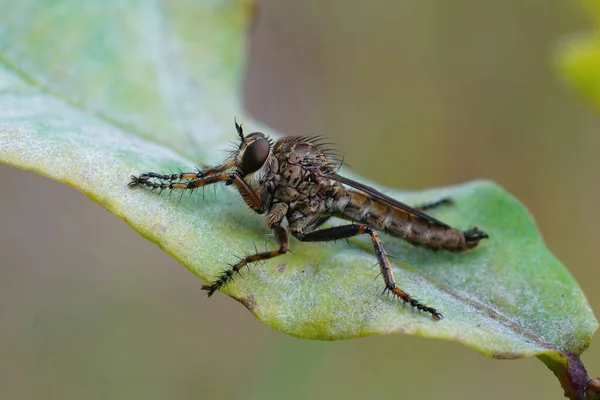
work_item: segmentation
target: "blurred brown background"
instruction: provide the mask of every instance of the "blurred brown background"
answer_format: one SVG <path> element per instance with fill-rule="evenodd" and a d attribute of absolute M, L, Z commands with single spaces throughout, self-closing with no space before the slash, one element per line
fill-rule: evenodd
<path fill-rule="evenodd" d="M 258 19 L 251 33 L 245 97 L 249 112 L 285 134 L 328 134 L 334 139 L 354 171 L 388 186 L 416 189 L 480 178 L 494 179 L 523 201 L 532 211 L 550 248 L 572 271 L 596 312 L 600 309 L 600 268 L 596 260 L 599 190 L 600 120 L 561 81 L 553 66 L 553 50 L 562 37 L 586 28 L 589 23 L 572 1 L 512 0 L 481 2 L 474 0 L 376 1 L 260 0 Z M 195 277 L 152 244 L 134 233 L 128 226 L 77 191 L 34 174 L 0 165 L 0 178 L 3 183 L 0 240 L 0 399 L 166 399 L 237 398 L 241 399 L 322 398 L 561 399 L 563 394 L 553 374 L 538 360 L 499 361 L 487 359 L 460 345 L 399 335 L 329 343 L 302 340 L 286 336 L 256 321 L 241 305 L 222 295 L 206 300 Z M 583 359 L 592 377 L 600 375 L 600 345 L 597 337 Z"/>

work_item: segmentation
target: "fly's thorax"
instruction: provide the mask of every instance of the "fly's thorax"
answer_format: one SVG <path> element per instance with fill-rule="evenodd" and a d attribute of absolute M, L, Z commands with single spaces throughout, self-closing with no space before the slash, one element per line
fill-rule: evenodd
<path fill-rule="evenodd" d="M 273 152 L 278 158 L 281 163 L 288 163 L 292 165 L 297 165 L 309 170 L 323 170 L 328 171 L 332 169 L 330 161 L 318 145 L 311 141 L 315 138 L 305 137 L 285 137 L 280 140 L 274 145 Z"/>
<path fill-rule="evenodd" d="M 302 211 L 307 213 L 320 212 L 327 212 L 330 208 L 325 205 L 332 198 L 332 189 L 336 184 L 328 180 L 319 178 L 314 171 L 299 165 L 295 165 L 288 162 L 280 163 L 277 182 L 275 186 L 275 198 L 289 203 L 294 202 L 307 207 Z"/>
<path fill-rule="evenodd" d="M 273 153 L 277 160 L 277 170 L 278 180 L 277 185 L 292 188 L 306 196 L 312 196 L 318 189 L 318 183 L 313 172 L 318 171 L 319 165 L 315 160 L 320 160 L 323 156 L 316 147 L 295 137 L 287 137 L 276 143 Z"/>
<path fill-rule="evenodd" d="M 310 223 L 311 218 L 317 218 L 327 211 L 326 202 L 333 182 L 318 177 L 317 173 L 323 170 L 329 171 L 332 167 L 328 163 L 327 159 L 317 145 L 310 142 L 310 138 L 300 137 L 286 137 L 276 142 L 273 148 L 273 156 L 277 160 L 269 165 L 273 174 L 272 179 L 267 179 L 268 183 L 273 194 L 272 201 L 273 206 L 279 203 L 284 203 L 288 206 L 286 215 L 289 222 L 293 221 L 305 223 Z"/>
<path fill-rule="evenodd" d="M 288 160 L 284 160 L 279 166 L 278 173 L 281 178 L 281 182 L 288 186 L 296 188 L 299 184 L 307 179 L 308 171 L 301 165 L 290 162 Z"/>

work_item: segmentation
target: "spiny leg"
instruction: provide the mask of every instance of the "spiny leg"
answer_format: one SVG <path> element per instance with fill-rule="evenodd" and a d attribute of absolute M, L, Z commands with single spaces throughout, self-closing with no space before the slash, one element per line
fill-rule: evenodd
<path fill-rule="evenodd" d="M 278 242 L 279 246 L 278 250 L 272 251 L 258 252 L 254 254 L 241 258 L 239 262 L 234 265 L 232 265 L 230 269 L 226 270 L 210 285 L 203 285 L 202 289 L 207 291 L 208 298 L 210 297 L 224 285 L 230 281 L 235 273 L 239 273 L 239 270 L 250 263 L 269 259 L 286 253 L 289 247 L 289 234 L 287 229 L 278 224 L 273 226 L 276 241 Z"/>
<path fill-rule="evenodd" d="M 224 163 L 213 167 L 206 167 L 202 169 L 197 168 L 196 172 L 184 172 L 180 170 L 178 174 L 163 174 L 152 172 L 143 173 L 138 176 L 132 176 L 129 185 L 130 186 L 144 185 L 151 186 L 146 183 L 152 183 L 151 179 L 159 180 L 161 184 L 166 184 L 164 183 L 186 180 L 193 180 L 205 178 L 209 176 L 215 175 L 223 172 L 233 165 L 230 160 L 226 160 Z"/>
<path fill-rule="evenodd" d="M 148 181 L 151 179 L 156 179 L 162 182 L 161 183 L 185 180 L 199 179 L 207 176 L 200 171 L 196 172 L 181 172 L 174 174 L 163 174 L 152 172 L 143 173 L 138 176 L 132 176 L 132 181 L 128 184 L 131 186 L 135 186 L 139 184 L 144 181 Z"/>
<path fill-rule="evenodd" d="M 362 234 L 370 234 L 384 281 L 386 286 L 383 293 L 388 291 L 417 309 L 431 314 L 434 320 L 438 320 L 443 317 L 436 309 L 426 306 L 410 296 L 409 294 L 397 287 L 396 281 L 390 264 L 387 255 L 377 234 L 370 226 L 362 224 L 350 224 L 340 226 L 322 229 L 304 234 L 293 233 L 300 240 L 306 242 L 335 241 L 333 240 L 344 239 Z"/>
<path fill-rule="evenodd" d="M 245 202 L 251 209 L 260 214 L 264 213 L 264 208 L 258 196 L 237 173 L 224 173 L 220 174 L 215 174 L 199 179 L 195 179 L 188 182 L 179 182 L 171 181 L 157 182 L 153 181 L 148 178 L 142 179 L 143 174 L 139 177 L 132 176 L 133 181 L 129 183 L 129 186 L 145 186 L 153 189 L 158 189 L 162 192 L 164 190 L 192 190 L 201 187 L 220 182 L 225 182 L 227 186 L 233 184 L 236 188 Z"/>
<path fill-rule="evenodd" d="M 151 175 L 157 175 L 159 174 L 149 173 L 147 174 L 143 174 L 138 177 L 132 176 L 132 180 L 129 184 L 129 186 L 145 186 L 152 189 L 169 190 L 184 190 L 193 189 L 223 181 L 231 180 L 233 174 L 227 174 L 213 175 L 202 179 L 194 178 L 186 182 L 179 181 L 178 178 L 173 179 L 161 178 Z M 159 175 L 165 178 L 168 175 Z M 158 181 L 150 179 L 155 177 Z"/>

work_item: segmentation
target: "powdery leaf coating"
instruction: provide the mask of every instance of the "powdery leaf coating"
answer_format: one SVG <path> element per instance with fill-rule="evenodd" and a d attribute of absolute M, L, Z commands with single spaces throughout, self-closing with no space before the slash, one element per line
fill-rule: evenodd
<path fill-rule="evenodd" d="M 242 252 L 275 245 L 259 216 L 250 211 L 231 188 L 210 189 L 191 197 L 153 193 L 126 185 L 133 173 L 191 168 L 219 161 L 228 142 L 235 139 L 233 120 L 234 114 L 252 130 L 264 129 L 241 114 L 236 86 L 241 69 L 243 32 L 249 9 L 246 2 L 217 1 L 210 5 L 169 3 L 164 10 L 151 3 L 124 6 L 121 2 L 87 3 L 78 9 L 61 8 L 35 13 L 27 12 L 28 7 L 52 7 L 32 0 L 2 6 L 10 17 L 0 31 L 0 123 L 0 161 L 34 171 L 77 188 L 128 223 L 143 236 L 156 243 L 202 279 L 210 281 Z M 565 365 L 565 354 L 578 355 L 585 350 L 598 324 L 583 294 L 569 273 L 545 246 L 529 213 L 519 202 L 492 182 L 481 181 L 418 192 L 384 192 L 412 205 L 451 196 L 456 205 L 436 210 L 433 216 L 462 230 L 478 226 L 491 236 L 471 252 L 459 254 L 416 248 L 394 237 L 383 237 L 400 287 L 446 316 L 439 323 L 402 305 L 400 301 L 380 295 L 384 285 L 371 267 L 376 261 L 368 238 L 359 238 L 346 242 L 322 244 L 291 242 L 291 253 L 243 270 L 243 276 L 222 291 L 243 303 L 258 319 L 286 333 L 305 338 L 331 340 L 397 332 L 460 342 L 486 355 L 499 358 L 513 358 L 545 355 Z M 41 15 L 59 32 L 54 34 L 66 38 L 64 43 L 35 30 L 24 32 L 18 27 L 32 26 Z M 202 35 L 209 30 L 219 45 L 209 44 Z M 112 20 L 135 12 L 137 19 Z"/>

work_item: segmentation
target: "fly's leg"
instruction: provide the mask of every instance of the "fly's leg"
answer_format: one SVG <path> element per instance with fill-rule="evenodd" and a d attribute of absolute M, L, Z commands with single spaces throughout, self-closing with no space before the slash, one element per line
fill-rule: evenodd
<path fill-rule="evenodd" d="M 150 179 L 154 179 L 158 180 L 162 183 L 178 181 L 186 180 L 190 180 L 203 178 L 207 174 L 204 174 L 200 171 L 196 172 L 182 172 L 175 174 L 161 174 L 153 172 L 142 173 L 138 176 L 132 176 L 130 181 L 129 186 L 136 186 L 150 181 Z"/>
<path fill-rule="evenodd" d="M 162 191 L 165 190 L 192 190 L 204 186 L 224 181 L 226 185 L 234 185 L 247 205 L 257 213 L 261 214 L 265 211 L 258 196 L 237 173 L 230 173 L 214 174 L 201 179 L 195 179 L 188 182 L 182 182 L 165 180 L 161 182 L 150 180 L 150 173 L 140 175 L 140 177 L 132 177 L 133 180 L 129 183 L 129 186 L 144 186 Z"/>
<path fill-rule="evenodd" d="M 443 198 L 439 200 L 434 202 L 422 204 L 422 205 L 414 207 L 416 210 L 421 211 L 428 211 L 437 208 L 441 206 L 447 206 L 452 205 L 455 203 L 449 198 Z"/>
<path fill-rule="evenodd" d="M 199 169 L 195 172 L 180 172 L 176 174 L 163 174 L 152 172 L 143 173 L 138 176 L 132 176 L 129 186 L 135 186 L 142 185 L 151 186 L 147 184 L 149 183 L 156 185 L 158 183 L 151 180 L 158 180 L 160 184 L 167 184 L 173 182 L 180 182 L 183 180 L 195 180 L 204 178 L 221 173 L 231 165 L 227 163 L 212 167 L 206 167 L 202 169 Z"/>
<path fill-rule="evenodd" d="M 273 226 L 275 237 L 279 245 L 278 250 L 261 252 L 241 258 L 239 262 L 234 265 L 231 265 L 230 269 L 223 271 L 211 285 L 203 285 L 202 289 L 207 291 L 208 298 L 210 297 L 224 285 L 226 285 L 232 278 L 235 273 L 239 273 L 239 270 L 250 263 L 270 259 L 286 253 L 289 247 L 289 234 L 287 229 L 278 224 Z"/>
<path fill-rule="evenodd" d="M 370 226 L 362 224 L 351 224 L 317 230 L 312 232 L 303 234 L 299 233 L 292 233 L 300 240 L 306 242 L 312 242 L 331 241 L 348 238 L 363 234 L 369 234 L 371 238 L 385 284 L 384 292 L 390 292 L 413 307 L 417 309 L 431 314 L 434 320 L 438 320 L 443 317 L 436 309 L 429 307 L 423 304 L 398 287 L 390 264 L 387 255 L 377 234 Z"/>

